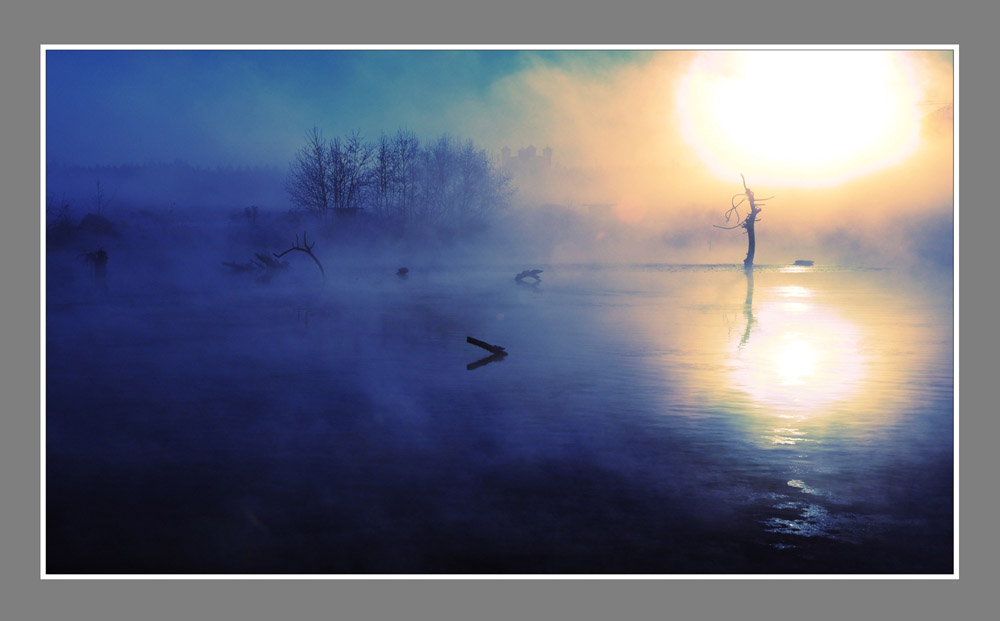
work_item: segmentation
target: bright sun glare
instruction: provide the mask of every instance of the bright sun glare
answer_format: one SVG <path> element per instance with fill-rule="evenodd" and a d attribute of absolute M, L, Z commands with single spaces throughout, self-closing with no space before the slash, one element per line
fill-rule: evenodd
<path fill-rule="evenodd" d="M 814 302 L 811 291 L 802 287 L 781 287 L 772 291 L 775 298 L 756 306 L 754 329 L 735 352 L 730 364 L 736 386 L 747 393 L 760 405 L 780 412 L 790 408 L 800 414 L 816 414 L 826 405 L 852 397 L 868 372 L 869 362 L 863 352 L 862 336 L 857 327 Z"/>
<path fill-rule="evenodd" d="M 801 186 L 829 186 L 897 163 L 915 150 L 919 135 L 918 89 L 908 70 L 905 58 L 899 52 L 850 50 L 828 51 L 757 50 L 701 52 L 679 85 L 676 94 L 683 137 L 717 176 L 729 180 L 738 172 L 750 173 L 757 182 Z"/>

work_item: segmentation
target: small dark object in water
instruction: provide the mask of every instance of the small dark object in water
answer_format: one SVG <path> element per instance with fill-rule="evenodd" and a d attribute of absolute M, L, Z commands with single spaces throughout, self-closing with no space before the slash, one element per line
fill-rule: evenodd
<path fill-rule="evenodd" d="M 536 281 L 540 281 L 540 277 L 537 275 L 544 271 L 540 269 L 534 269 L 532 270 L 526 270 L 522 272 L 515 276 L 515 280 L 520 282 L 525 278 L 532 278 L 536 280 Z"/>
<path fill-rule="evenodd" d="M 94 252 L 82 253 L 82 257 L 92 266 L 95 283 L 99 290 L 106 292 L 107 288 L 106 280 L 107 272 L 108 254 L 101 248 Z"/>
<path fill-rule="evenodd" d="M 489 351 L 493 354 L 501 354 L 506 355 L 505 348 L 498 346 L 492 345 L 483 341 L 474 338 L 470 336 L 471 337 L 467 337 L 467 342 L 474 345 L 478 346 Z"/>
<path fill-rule="evenodd" d="M 265 285 L 278 273 L 288 268 L 289 264 L 284 261 L 278 261 L 263 253 L 255 253 L 256 260 L 252 260 L 244 263 L 230 262 L 222 262 L 222 264 L 231 269 L 233 273 L 257 273 L 256 281 Z"/>
<path fill-rule="evenodd" d="M 795 266 L 813 266 L 814 262 L 813 260 L 796 260 L 794 263 Z"/>
<path fill-rule="evenodd" d="M 404 267 L 402 267 L 397 270 L 396 275 L 402 277 L 406 277 L 408 273 L 408 268 Z"/>
<path fill-rule="evenodd" d="M 106 276 L 108 257 L 107 253 L 101 247 L 95 252 L 82 253 L 82 257 L 93 267 L 95 277 L 100 280 Z"/>
<path fill-rule="evenodd" d="M 490 351 L 492 355 L 467 365 L 467 370 L 472 370 L 491 363 L 501 361 L 508 355 L 503 347 L 492 345 L 483 341 L 474 338 L 470 336 L 466 341 L 469 343 Z"/>

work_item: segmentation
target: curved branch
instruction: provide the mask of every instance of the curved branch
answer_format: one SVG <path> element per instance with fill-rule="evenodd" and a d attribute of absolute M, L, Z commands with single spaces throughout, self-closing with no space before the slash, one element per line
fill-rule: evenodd
<path fill-rule="evenodd" d="M 280 253 L 273 253 L 276 258 L 280 258 L 285 255 L 294 250 L 302 251 L 310 256 L 316 264 L 320 270 L 324 280 L 325 280 L 325 271 L 322 265 L 316 256 L 313 254 L 312 249 L 315 245 L 315 241 L 311 246 L 307 241 L 306 232 L 303 232 L 303 246 L 299 246 L 298 236 L 296 234 L 296 242 L 292 247 Z"/>

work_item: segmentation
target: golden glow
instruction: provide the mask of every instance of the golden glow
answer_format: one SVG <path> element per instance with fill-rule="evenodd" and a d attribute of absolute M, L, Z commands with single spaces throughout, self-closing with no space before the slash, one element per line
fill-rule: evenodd
<path fill-rule="evenodd" d="M 868 361 L 863 353 L 860 332 L 854 325 L 816 304 L 800 301 L 814 297 L 809 289 L 795 286 L 761 292 L 766 300 L 753 308 L 754 324 L 751 333 L 741 346 L 733 349 L 733 357 L 729 362 L 735 386 L 749 395 L 759 405 L 809 416 L 828 404 L 853 397 L 867 373 Z"/>
<path fill-rule="evenodd" d="M 919 91 L 908 69 L 905 58 L 900 52 L 848 50 L 832 51 L 785 51 L 759 50 L 736 52 L 704 52 L 698 55 L 679 85 L 676 94 L 683 138 L 716 175 L 730 181 L 742 171 L 760 185 L 830 186 L 901 161 L 915 150 L 919 133 Z"/>
<path fill-rule="evenodd" d="M 790 332 L 780 335 L 781 343 L 770 351 L 770 362 L 774 367 L 780 380 L 780 385 L 802 385 L 814 378 L 819 359 L 819 354 L 809 340 L 799 333 Z"/>

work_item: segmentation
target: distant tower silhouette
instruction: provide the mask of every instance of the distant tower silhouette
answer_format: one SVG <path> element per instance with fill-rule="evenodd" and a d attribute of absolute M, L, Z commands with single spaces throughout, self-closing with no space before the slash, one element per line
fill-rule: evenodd
<path fill-rule="evenodd" d="M 518 149 L 516 155 L 511 155 L 511 150 L 508 146 L 504 146 L 501 150 L 501 156 L 500 161 L 502 166 L 517 173 L 531 173 L 551 168 L 552 155 L 552 151 L 551 147 L 546 146 L 539 155 L 534 144 Z"/>

